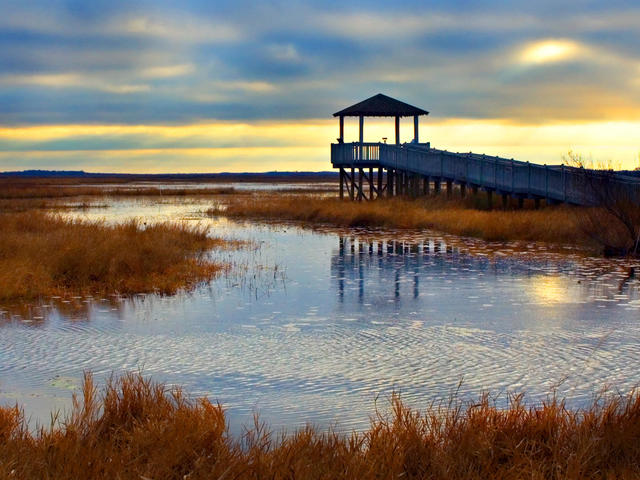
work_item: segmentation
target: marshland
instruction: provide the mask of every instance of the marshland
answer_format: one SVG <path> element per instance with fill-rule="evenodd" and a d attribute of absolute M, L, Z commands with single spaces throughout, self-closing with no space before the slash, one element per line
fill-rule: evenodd
<path fill-rule="evenodd" d="M 393 199 L 359 203 L 338 200 L 335 185 L 325 179 L 318 182 L 188 183 L 68 185 L 70 180 L 7 188 L 1 201 L 0 269 L 0 399 L 2 403 L 2 469 L 30 479 L 55 470 L 57 478 L 71 478 L 91 463 L 97 477 L 195 478 L 211 474 L 244 477 L 298 475 L 303 478 L 366 477 L 377 471 L 445 479 L 450 471 L 460 478 L 501 477 L 578 478 L 608 473 L 631 478 L 637 474 L 637 402 L 640 295 L 636 260 L 631 256 L 604 257 L 602 244 L 587 226 L 595 212 L 567 206 L 487 209 L 483 199 Z M 90 456 L 76 464 L 61 460 L 88 443 L 94 456 L 115 459 L 104 465 Z M 165 455 L 162 445 L 175 445 L 178 437 L 196 448 Z M 254 414 L 266 426 L 254 426 Z"/>

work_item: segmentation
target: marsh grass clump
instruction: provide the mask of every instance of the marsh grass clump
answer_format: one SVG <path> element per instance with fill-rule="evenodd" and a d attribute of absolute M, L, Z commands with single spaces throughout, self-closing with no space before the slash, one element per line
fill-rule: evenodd
<path fill-rule="evenodd" d="M 0 214 L 0 301 L 22 301 L 44 296 L 86 293 L 114 293 L 127 294 L 145 292 L 173 293 L 210 278 L 223 267 L 209 260 L 206 254 L 210 249 L 225 244 L 222 240 L 209 238 L 207 227 L 175 223 L 165 223 L 146 225 L 134 220 L 112 226 L 103 221 L 72 220 L 61 216 L 32 210 L 27 212 Z"/>
<path fill-rule="evenodd" d="M 349 227 L 371 227 L 413 229 L 434 229 L 458 235 L 476 237 L 491 241 L 519 240 L 577 244 L 588 244 L 591 240 L 580 228 L 570 208 L 558 208 L 486 211 L 474 208 L 464 201 L 448 201 L 439 196 L 414 200 L 402 198 L 383 199 L 371 202 L 358 202 L 344 201 L 334 198 L 320 198 L 309 196 L 294 196 L 286 197 L 273 195 L 256 197 L 230 198 L 224 209 L 210 209 L 210 215 L 220 214 L 233 217 L 299 221 L 306 223 L 318 223 Z"/>
<path fill-rule="evenodd" d="M 636 479 L 640 474 L 640 396 L 636 393 L 596 400 L 587 410 L 569 410 L 562 401 L 554 399 L 534 407 L 525 406 L 521 396 L 512 396 L 506 409 L 497 409 L 486 395 L 470 405 L 457 402 L 431 406 L 422 412 L 408 408 L 397 396 L 392 399 L 389 413 L 374 415 L 367 431 L 344 434 L 307 427 L 288 434 L 276 435 L 258 421 L 238 439 L 229 434 L 223 408 L 205 399 L 192 399 L 177 388 L 168 388 L 135 373 L 109 380 L 100 395 L 91 376 L 86 374 L 81 396 L 74 399 L 72 411 L 64 418 L 34 432 L 28 429 L 23 412 L 17 407 L 0 407 L 0 474 L 1 478 L 39 479 L 44 478 L 67 479 L 85 478 L 98 479 L 260 479 L 397 479 L 548 479 Z"/>

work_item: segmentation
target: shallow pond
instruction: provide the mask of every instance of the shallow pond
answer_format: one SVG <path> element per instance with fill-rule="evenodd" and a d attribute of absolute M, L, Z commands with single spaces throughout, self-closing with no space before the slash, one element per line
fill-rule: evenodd
<path fill-rule="evenodd" d="M 52 408 L 66 408 L 86 369 L 103 379 L 113 372 L 139 370 L 159 380 L 183 386 L 189 393 L 208 396 L 227 406 L 233 432 L 250 423 L 255 411 L 274 428 L 292 428 L 310 422 L 320 426 L 335 425 L 342 430 L 365 428 L 373 411 L 396 390 L 409 404 L 421 407 L 434 400 L 445 400 L 456 391 L 460 399 L 472 399 L 489 390 L 503 406 L 508 392 L 525 392 L 529 402 L 540 401 L 555 391 L 575 407 L 587 404 L 603 388 L 627 392 L 640 382 L 640 299 L 638 282 L 625 262 L 589 258 L 571 249 L 559 254 L 533 244 L 494 245 L 427 232 L 379 232 L 309 229 L 291 225 L 269 225 L 203 217 L 204 204 L 189 201 L 163 202 L 136 199 L 114 201 L 109 208 L 82 210 L 71 215 L 119 221 L 136 216 L 147 221 L 174 219 L 209 222 L 215 235 L 251 241 L 245 249 L 215 253 L 220 259 L 234 263 L 234 271 L 190 293 L 169 297 L 141 295 L 130 298 L 79 298 L 47 300 L 44 305 L 12 310 L 0 307 L 0 402 L 23 404 L 32 421 L 47 422 Z"/>

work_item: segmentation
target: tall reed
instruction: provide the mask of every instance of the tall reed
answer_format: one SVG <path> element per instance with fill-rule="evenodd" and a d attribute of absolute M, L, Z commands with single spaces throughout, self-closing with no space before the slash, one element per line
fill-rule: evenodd
<path fill-rule="evenodd" d="M 144 225 L 134 219 L 114 226 L 101 221 L 88 221 L 74 220 L 33 210 L 21 213 L 0 214 L 0 301 L 28 300 L 43 296 L 88 293 L 118 293 L 125 294 L 147 292 L 173 293 L 177 290 L 210 278 L 223 267 L 212 262 L 206 256 L 208 249 L 225 244 L 222 240 L 209 238 L 206 227 L 194 225 L 167 223 Z"/>
<path fill-rule="evenodd" d="M 491 241 L 521 240 L 579 244 L 589 244 L 590 238 L 583 232 L 570 208 L 547 208 L 540 210 L 498 210 L 488 211 L 471 208 L 462 202 L 450 202 L 437 198 L 412 200 L 396 198 L 367 202 L 340 201 L 334 198 L 319 198 L 311 196 L 272 196 L 229 198 L 226 207 L 208 210 L 211 215 L 221 214 L 234 217 L 297 221 L 315 224 L 319 223 L 351 227 L 377 227 L 411 229 L 433 229 L 459 235 L 477 237 Z"/>
<path fill-rule="evenodd" d="M 259 421 L 240 438 L 235 438 L 228 433 L 223 408 L 204 399 L 191 399 L 178 388 L 170 388 L 133 374 L 111 379 L 100 396 L 90 374 L 85 379 L 81 397 L 75 399 L 71 413 L 50 427 L 30 432 L 20 408 L 0 407 L 0 477 L 26 479 L 206 479 L 452 479 L 621 479 L 640 478 L 640 396 L 636 393 L 599 400 L 585 410 L 569 410 L 562 401 L 553 399 L 541 405 L 526 407 L 521 396 L 512 396 L 509 408 L 497 409 L 485 395 L 473 404 L 456 403 L 431 406 L 422 412 L 408 408 L 396 397 L 392 400 L 390 413 L 373 415 L 370 427 L 362 433 L 343 434 L 306 427 L 287 435 L 275 435 Z"/>

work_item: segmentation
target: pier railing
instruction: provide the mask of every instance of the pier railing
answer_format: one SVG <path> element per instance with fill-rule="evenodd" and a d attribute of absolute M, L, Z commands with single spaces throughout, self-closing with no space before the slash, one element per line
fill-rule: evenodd
<path fill-rule="evenodd" d="M 598 197 L 599 191 L 605 188 L 629 196 L 636 202 L 640 199 L 640 179 L 608 172 L 602 172 L 562 165 L 543 165 L 492 156 L 469 153 L 458 153 L 430 148 L 424 144 L 393 145 L 381 143 L 345 143 L 331 145 L 331 159 L 334 167 L 352 167 L 359 168 L 380 167 L 479 187 L 484 189 L 517 196 L 545 198 L 553 200 L 583 205 L 595 205 L 603 202 Z"/>

